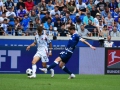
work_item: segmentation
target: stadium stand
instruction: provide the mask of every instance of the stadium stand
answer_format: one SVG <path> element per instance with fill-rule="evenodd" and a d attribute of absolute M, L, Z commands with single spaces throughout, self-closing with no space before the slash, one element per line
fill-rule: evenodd
<path fill-rule="evenodd" d="M 36 33 L 36 29 L 38 25 L 42 26 L 45 30 L 44 34 L 45 33 L 51 36 L 58 37 L 56 36 L 61 36 L 61 34 L 67 33 L 66 37 L 70 36 L 69 35 L 69 32 L 67 32 L 69 25 L 74 25 L 76 29 L 76 30 L 81 36 L 94 37 L 108 37 L 106 36 L 110 35 L 113 37 L 120 37 L 120 4 L 119 0 L 110 0 L 112 1 L 106 0 L 58 0 L 34 0 L 36 1 L 30 0 L 0 0 L 0 35 L 3 36 L 34 36 Z M 65 25 L 64 29 L 60 26 Z"/>

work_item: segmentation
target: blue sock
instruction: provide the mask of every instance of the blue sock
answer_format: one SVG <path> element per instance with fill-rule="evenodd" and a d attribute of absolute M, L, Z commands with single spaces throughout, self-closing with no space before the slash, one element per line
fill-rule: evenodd
<path fill-rule="evenodd" d="M 67 70 L 69 69 L 65 66 L 62 67 L 63 71 L 64 71 L 69 74 L 71 75 L 72 74 L 70 70 Z"/>
<path fill-rule="evenodd" d="M 52 68 L 56 67 L 58 64 L 59 63 L 55 61 L 46 69 L 49 70 Z"/>

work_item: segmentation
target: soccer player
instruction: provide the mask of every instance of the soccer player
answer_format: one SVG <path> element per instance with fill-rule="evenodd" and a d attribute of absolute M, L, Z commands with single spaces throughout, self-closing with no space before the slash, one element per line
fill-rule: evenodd
<path fill-rule="evenodd" d="M 88 45 L 88 47 L 89 45 L 91 49 L 92 48 L 93 50 L 97 49 L 82 38 L 76 33 L 75 28 L 74 26 L 70 26 L 69 29 L 68 29 L 71 35 L 71 38 L 70 38 L 66 47 L 64 51 L 62 51 L 52 64 L 46 69 L 40 68 L 39 69 L 45 73 L 47 73 L 48 69 L 49 71 L 50 69 L 56 67 L 59 63 L 60 68 L 64 71 L 70 75 L 71 76 L 67 79 L 71 79 L 76 77 L 75 76 L 65 65 L 69 60 L 71 57 L 75 48 L 79 41 L 79 40 Z"/>
<path fill-rule="evenodd" d="M 38 26 L 37 29 L 37 36 L 36 34 L 35 39 L 33 43 L 26 48 L 27 51 L 29 51 L 31 47 L 36 45 L 37 43 L 37 51 L 33 58 L 32 63 L 32 67 L 33 73 L 31 76 L 27 76 L 30 78 L 36 78 L 36 71 L 37 67 L 36 64 L 41 58 L 43 68 L 47 68 L 48 66 L 46 63 L 49 61 L 48 56 L 49 54 L 51 57 L 52 53 L 52 44 L 48 37 L 46 37 L 48 36 L 42 33 L 43 32 L 43 28 L 40 26 Z M 53 69 L 49 69 L 51 72 L 51 77 L 55 76 L 54 75 L 54 70 Z M 48 45 L 47 47 L 48 44 L 49 42 L 49 45 L 50 49 L 48 54 Z"/>

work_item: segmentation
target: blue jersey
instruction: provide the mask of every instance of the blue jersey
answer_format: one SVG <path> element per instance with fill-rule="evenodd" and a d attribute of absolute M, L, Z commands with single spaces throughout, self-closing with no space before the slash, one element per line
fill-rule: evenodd
<path fill-rule="evenodd" d="M 65 50 L 69 52 L 73 53 L 74 50 L 79 41 L 80 37 L 77 33 L 74 33 L 69 40 Z"/>

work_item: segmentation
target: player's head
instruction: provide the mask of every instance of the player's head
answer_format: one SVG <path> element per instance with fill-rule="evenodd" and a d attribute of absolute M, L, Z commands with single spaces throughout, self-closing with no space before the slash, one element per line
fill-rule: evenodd
<path fill-rule="evenodd" d="M 68 29 L 69 33 L 72 35 L 74 32 L 75 34 L 75 27 L 74 26 L 70 26 Z"/>
<path fill-rule="evenodd" d="M 38 26 L 37 29 L 38 34 L 41 35 L 42 35 L 43 29 L 43 27 L 42 26 Z"/>

